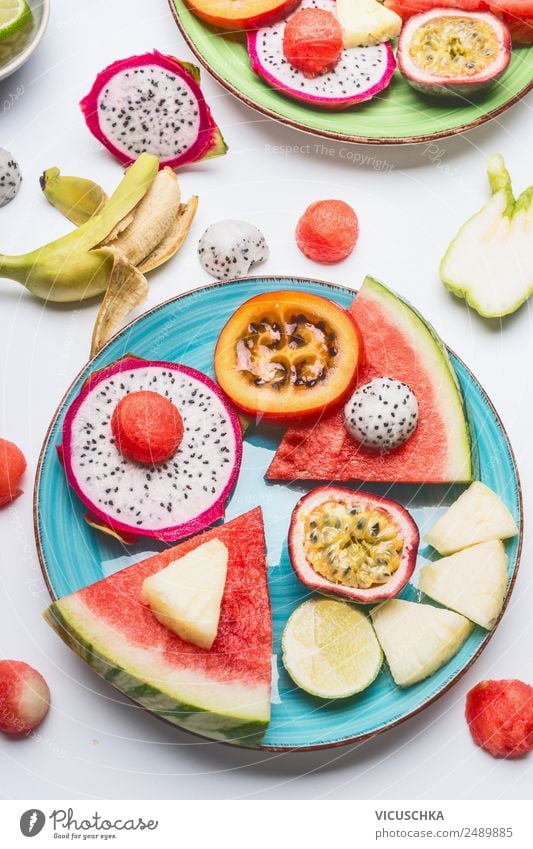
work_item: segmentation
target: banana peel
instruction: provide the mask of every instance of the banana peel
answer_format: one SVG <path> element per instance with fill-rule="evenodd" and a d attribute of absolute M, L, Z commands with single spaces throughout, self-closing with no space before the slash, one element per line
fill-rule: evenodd
<path fill-rule="evenodd" d="M 109 198 L 98 184 L 83 178 L 62 176 L 57 168 L 48 169 L 41 178 L 41 186 L 47 200 L 72 222 L 78 225 L 76 230 L 31 253 L 20 256 L 0 255 L 0 275 L 19 282 L 36 296 L 46 301 L 77 302 L 105 293 L 104 301 L 98 314 L 92 338 L 91 353 L 95 354 L 113 334 L 119 325 L 147 296 L 148 286 L 144 273 L 162 265 L 179 250 L 191 226 L 198 204 L 196 196 L 182 205 L 177 177 L 171 169 L 166 168 L 160 171 L 157 157 L 143 153 L 128 170 L 115 192 Z"/>
<path fill-rule="evenodd" d="M 193 196 L 184 204 L 180 204 L 177 213 L 166 234 L 161 241 L 151 253 L 145 257 L 139 265 L 139 269 L 143 274 L 153 270 L 168 261 L 181 247 L 191 227 L 192 223 L 197 211 L 199 200 L 197 196 Z"/>
<path fill-rule="evenodd" d="M 40 183 L 43 193 L 50 204 L 57 208 L 63 215 L 75 225 L 80 226 L 90 219 L 93 215 L 100 211 L 109 198 L 99 185 L 88 179 L 62 175 L 56 166 L 45 171 L 40 178 Z"/>
<path fill-rule="evenodd" d="M 132 263 L 138 262 L 140 271 L 146 273 L 164 264 L 180 249 L 188 233 L 198 207 L 198 197 L 193 196 L 185 203 L 179 203 L 179 192 L 174 189 L 172 182 L 177 183 L 177 177 L 171 169 L 165 168 L 158 175 L 141 206 L 118 223 L 106 238 L 106 243 L 122 249 Z M 70 220 L 82 224 L 101 209 L 101 199 L 105 194 L 102 188 L 91 181 L 81 178 L 61 176 L 57 167 L 44 172 L 41 181 L 41 186 L 48 201 Z M 152 251 L 142 257 L 134 233 L 143 230 L 145 220 L 150 225 L 153 242 L 160 239 Z M 158 206 L 166 207 L 159 221 L 150 220 L 152 211 Z M 129 227 L 135 218 L 136 224 L 134 229 Z M 143 243 L 150 242 L 144 236 Z"/>
<path fill-rule="evenodd" d="M 133 221 L 112 242 L 113 246 L 124 254 L 132 264 L 137 265 L 152 252 L 165 236 L 174 220 L 180 207 L 181 198 L 177 176 L 171 169 L 167 168 L 159 172 L 156 178 L 137 209 Z"/>
<path fill-rule="evenodd" d="M 146 299 L 149 289 L 147 281 L 143 274 L 119 251 L 112 247 L 99 248 L 100 253 L 107 253 L 112 263 L 112 269 L 107 289 L 94 326 L 91 345 L 91 357 L 95 355 L 112 336 L 119 325 L 125 320 L 128 315 Z"/>
<path fill-rule="evenodd" d="M 20 283 L 41 300 L 64 303 L 78 302 L 103 293 L 106 289 L 112 269 L 112 264 L 107 254 L 102 255 L 93 250 L 104 243 L 108 235 L 143 199 L 158 173 L 158 157 L 143 153 L 136 162 L 129 168 L 118 187 L 101 210 L 72 232 L 32 252 L 18 256 L 0 255 L 0 277 L 5 277 Z"/>

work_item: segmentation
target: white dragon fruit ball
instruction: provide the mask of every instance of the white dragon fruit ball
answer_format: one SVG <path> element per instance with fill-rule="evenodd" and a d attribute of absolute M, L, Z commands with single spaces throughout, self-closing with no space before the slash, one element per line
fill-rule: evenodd
<path fill-rule="evenodd" d="M 239 220 L 227 219 L 215 223 L 209 226 L 200 239 L 198 246 L 198 256 L 204 270 L 209 274 L 219 280 L 226 280 L 245 276 L 250 272 L 251 268 L 268 259 L 269 251 L 264 235 L 253 225 Z"/>
<path fill-rule="evenodd" d="M 0 147 L 0 208 L 11 202 L 17 194 L 20 188 L 22 178 L 19 166 L 14 157 L 6 150 Z"/>
<path fill-rule="evenodd" d="M 346 404 L 344 410 L 344 424 L 351 437 L 367 449 L 385 452 L 390 451 L 405 443 L 416 429 L 418 421 L 419 409 L 415 394 L 407 384 L 389 377 L 380 377 L 372 380 L 355 391 Z"/>

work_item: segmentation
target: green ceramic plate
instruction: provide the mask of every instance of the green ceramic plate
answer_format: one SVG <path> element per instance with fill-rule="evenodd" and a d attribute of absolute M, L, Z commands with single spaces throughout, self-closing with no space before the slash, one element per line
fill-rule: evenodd
<path fill-rule="evenodd" d="M 200 62 L 223 86 L 245 103 L 260 112 L 285 124 L 320 136 L 348 142 L 362 142 L 375 144 L 414 143 L 446 137 L 475 127 L 499 115 L 523 97 L 533 85 L 533 48 L 514 48 L 510 65 L 501 79 L 487 92 L 472 101 L 426 98 L 416 93 L 396 70 L 391 84 L 383 93 L 367 103 L 341 112 L 330 112 L 295 102 L 276 92 L 252 72 L 247 52 L 245 35 L 237 33 L 226 34 L 202 22 L 189 12 L 182 0 L 168 0 L 175 19 L 185 39 Z"/>

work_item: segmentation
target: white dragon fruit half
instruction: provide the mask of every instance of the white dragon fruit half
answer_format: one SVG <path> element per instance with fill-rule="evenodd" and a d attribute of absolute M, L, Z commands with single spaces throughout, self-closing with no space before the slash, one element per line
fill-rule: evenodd
<path fill-rule="evenodd" d="M 159 157 L 161 167 L 167 166 L 174 168 L 196 161 L 224 154 L 227 149 L 221 133 L 212 116 L 199 85 L 200 78 L 199 69 L 193 64 L 154 51 L 115 62 L 98 74 L 91 90 L 80 104 L 88 127 L 95 137 L 118 159 L 126 165 L 132 163 L 144 151 Z"/>
<path fill-rule="evenodd" d="M 21 184 L 22 178 L 19 166 L 14 157 L 6 150 L 0 147 L 0 207 L 3 207 L 14 199 L 18 192 Z"/>
<path fill-rule="evenodd" d="M 146 360 L 128 356 L 92 374 L 66 413 L 59 454 L 69 483 L 90 512 L 88 523 L 128 541 L 130 537 L 146 536 L 168 541 L 175 541 L 198 532 L 224 516 L 225 504 L 237 480 L 242 456 L 242 435 L 239 421 L 218 387 L 210 378 L 198 371 L 180 364 Z M 183 438 L 173 457 L 162 463 L 146 465 L 127 458 L 119 450 L 113 435 L 111 420 L 118 403 L 130 392 L 156 392 L 176 405 L 183 423 Z"/>
<path fill-rule="evenodd" d="M 200 239 L 198 246 L 198 256 L 204 270 L 214 277 L 221 280 L 246 276 L 253 266 L 263 262 L 268 258 L 269 250 L 264 236 L 255 226 L 240 220 L 227 219 L 215 223 L 209 226 Z"/>
<path fill-rule="evenodd" d="M 389 377 L 378 377 L 358 388 L 349 399 L 344 408 L 344 422 L 347 430 L 354 440 L 366 448 L 384 452 L 392 450 L 406 442 L 415 430 L 418 422 L 418 403 L 414 393 L 407 384 Z"/>
<path fill-rule="evenodd" d="M 370 99 L 387 87 L 397 66 L 390 42 L 374 46 L 343 49 L 339 62 L 333 70 L 311 79 L 289 64 L 283 53 L 283 37 L 287 19 L 250 33 L 247 37 L 248 49 L 253 70 L 279 92 L 291 98 L 324 108 L 336 110 L 345 108 Z M 335 0 L 303 0 L 298 9 L 315 8 L 335 12 Z"/>

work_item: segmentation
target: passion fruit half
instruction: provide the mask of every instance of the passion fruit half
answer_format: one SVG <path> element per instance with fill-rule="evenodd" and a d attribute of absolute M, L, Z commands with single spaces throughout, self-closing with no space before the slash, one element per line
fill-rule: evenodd
<path fill-rule="evenodd" d="M 399 38 L 397 56 L 399 69 L 413 88 L 427 94 L 436 95 L 472 95 L 490 85 L 503 74 L 511 59 L 511 40 L 508 28 L 499 18 L 488 12 L 468 12 L 458 9 L 435 8 L 425 13 L 414 15 L 405 23 Z"/>
<path fill-rule="evenodd" d="M 367 492 L 335 486 L 325 486 L 314 490 L 300 499 L 293 512 L 289 534 L 289 553 L 292 565 L 299 579 L 311 589 L 357 602 L 370 604 L 396 596 L 407 583 L 414 570 L 419 542 L 418 528 L 407 510 L 399 503 Z"/>

